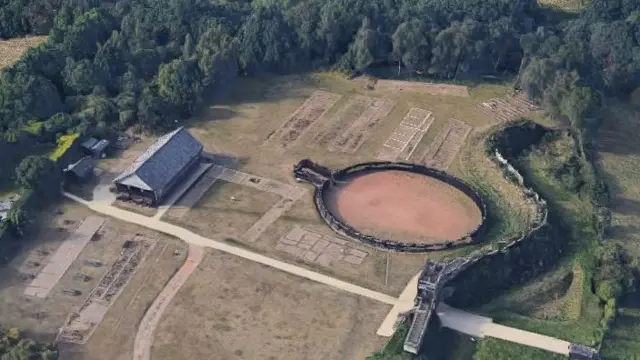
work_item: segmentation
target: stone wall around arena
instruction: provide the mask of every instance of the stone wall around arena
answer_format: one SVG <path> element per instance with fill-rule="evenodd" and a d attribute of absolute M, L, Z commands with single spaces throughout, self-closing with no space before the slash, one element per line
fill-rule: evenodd
<path fill-rule="evenodd" d="M 365 244 L 382 250 L 400 252 L 426 252 L 450 249 L 475 243 L 481 241 L 486 225 L 486 205 L 478 193 L 460 179 L 441 171 L 416 164 L 391 162 L 369 162 L 355 165 L 332 173 L 331 180 L 325 182 L 317 188 L 314 197 L 314 201 L 318 212 L 325 222 L 335 231 L 343 235 L 357 240 Z M 344 182 L 367 171 L 379 171 L 382 170 L 396 170 L 412 172 L 431 177 L 446 183 L 456 188 L 472 199 L 481 212 L 481 222 L 475 229 L 457 240 L 426 244 L 421 244 L 402 242 L 389 239 L 382 239 L 362 233 L 348 224 L 342 221 L 332 214 L 325 204 L 325 194 L 333 187 L 335 182 Z"/>

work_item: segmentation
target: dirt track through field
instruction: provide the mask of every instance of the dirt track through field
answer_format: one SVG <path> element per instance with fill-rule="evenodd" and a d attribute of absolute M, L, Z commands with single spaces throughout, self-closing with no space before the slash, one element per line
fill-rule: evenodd
<path fill-rule="evenodd" d="M 171 279 L 146 312 L 138 328 L 134 343 L 134 351 L 133 360 L 149 360 L 154 337 L 154 332 L 166 308 L 190 275 L 194 272 L 204 255 L 204 248 L 190 243 L 188 256 L 183 265 Z"/>
<path fill-rule="evenodd" d="M 401 171 L 389 170 L 362 175 L 342 185 L 329 195 L 328 203 L 332 211 L 349 224 L 365 233 L 396 240 L 427 243 L 435 241 L 456 240 L 475 229 L 481 220 L 481 214 L 474 202 L 459 190 L 441 181 L 418 174 Z"/>

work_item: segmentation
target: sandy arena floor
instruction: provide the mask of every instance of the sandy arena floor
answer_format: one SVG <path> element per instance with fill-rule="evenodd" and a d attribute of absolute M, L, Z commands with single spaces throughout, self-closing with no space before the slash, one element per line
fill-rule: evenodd
<path fill-rule="evenodd" d="M 404 171 L 388 170 L 363 175 L 353 179 L 329 194 L 327 203 L 331 210 L 343 220 L 364 233 L 395 240 L 425 243 L 458 239 L 474 229 L 481 222 L 481 214 L 474 202 L 459 190 L 445 183 L 429 177 Z"/>

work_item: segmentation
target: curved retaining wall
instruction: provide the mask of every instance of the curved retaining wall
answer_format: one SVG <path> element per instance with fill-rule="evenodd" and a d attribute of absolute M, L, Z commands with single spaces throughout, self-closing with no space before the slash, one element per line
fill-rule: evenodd
<path fill-rule="evenodd" d="M 549 211 L 547 203 L 536 191 L 526 185 L 524 178 L 520 173 L 502 154 L 500 144 L 494 144 L 488 149 L 488 154 L 491 159 L 502 171 L 506 178 L 518 186 L 528 200 L 534 205 L 536 214 L 529 229 L 517 235 L 498 242 L 494 248 L 488 252 L 476 253 L 466 258 L 464 263 L 448 279 L 456 289 L 456 295 L 449 301 L 452 306 L 465 307 L 470 306 L 480 298 L 475 291 L 464 285 L 464 277 L 473 288 L 481 282 L 483 289 L 491 288 L 491 280 L 496 277 L 495 271 L 483 271 L 484 267 L 489 267 L 493 264 L 502 262 L 506 264 L 512 262 L 522 265 L 539 259 L 531 258 L 528 252 L 522 253 L 525 245 L 535 245 L 537 240 L 544 238 L 551 228 L 548 221 Z M 533 271 L 529 271 L 526 276 L 530 278 L 536 275 Z M 476 274 L 485 274 L 487 278 L 476 277 Z M 468 297 L 462 296 L 469 293 Z"/>
<path fill-rule="evenodd" d="M 486 211 L 486 205 L 478 193 L 460 179 L 441 171 L 415 164 L 392 162 L 371 162 L 351 166 L 333 173 L 330 181 L 326 181 L 316 189 L 314 200 L 317 210 L 325 222 L 335 231 L 343 235 L 379 249 L 400 252 L 414 252 L 412 253 L 435 251 L 453 248 L 471 244 L 479 241 L 485 229 Z M 325 205 L 325 195 L 331 190 L 335 182 L 343 182 L 367 172 L 374 172 L 382 170 L 396 170 L 417 173 L 437 179 L 458 189 L 471 198 L 480 209 L 482 218 L 477 228 L 457 240 L 440 242 L 441 243 L 422 244 L 401 242 L 388 239 L 382 239 L 362 233 L 336 217 Z"/>

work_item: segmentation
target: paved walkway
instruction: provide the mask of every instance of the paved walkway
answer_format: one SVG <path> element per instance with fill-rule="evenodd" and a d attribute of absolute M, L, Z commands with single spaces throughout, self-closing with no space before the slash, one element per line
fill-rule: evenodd
<path fill-rule="evenodd" d="M 134 349 L 133 360 L 150 360 L 151 347 L 153 343 L 155 330 L 164 312 L 169 304 L 190 275 L 192 274 L 201 261 L 205 252 L 203 247 L 195 245 L 190 245 L 187 259 L 182 266 L 170 280 L 146 312 L 139 326 L 134 342 Z"/>
<path fill-rule="evenodd" d="M 550 351 L 558 354 L 569 355 L 569 350 L 570 342 L 539 334 L 497 324 L 493 323 L 492 319 L 470 313 L 450 307 L 443 303 L 439 303 L 437 310 L 438 316 L 443 326 L 478 338 L 491 337 L 517 343 Z"/>
<path fill-rule="evenodd" d="M 181 198 L 185 192 L 189 190 L 203 175 L 207 171 L 211 168 L 212 165 L 207 163 L 201 163 L 198 167 L 186 180 L 182 182 L 180 186 L 173 191 L 170 197 L 159 206 L 157 213 L 153 216 L 155 219 L 159 219 Z"/>
<path fill-rule="evenodd" d="M 186 229 L 152 218 L 110 206 L 108 202 L 94 201 L 88 201 L 69 193 L 64 192 L 64 196 L 72 200 L 85 205 L 94 211 L 127 222 L 132 223 L 170 235 L 178 238 L 189 244 L 212 248 L 227 253 L 295 275 L 345 291 L 391 305 L 395 305 L 397 301 L 395 297 L 368 289 L 294 265 L 281 261 L 244 249 L 229 245 L 225 243 L 198 235 Z"/>

